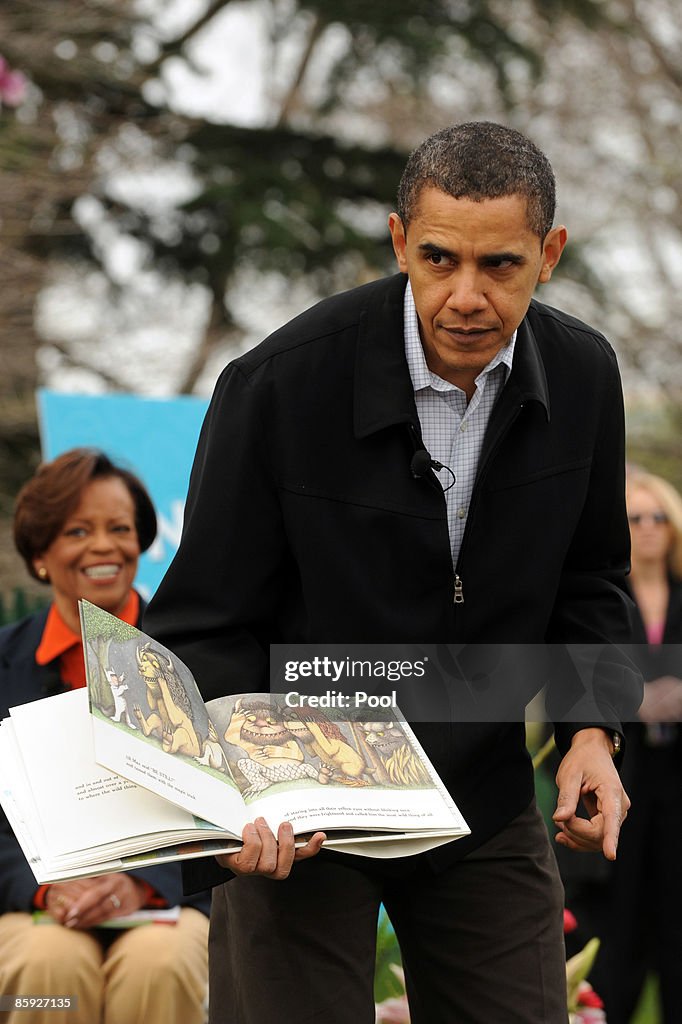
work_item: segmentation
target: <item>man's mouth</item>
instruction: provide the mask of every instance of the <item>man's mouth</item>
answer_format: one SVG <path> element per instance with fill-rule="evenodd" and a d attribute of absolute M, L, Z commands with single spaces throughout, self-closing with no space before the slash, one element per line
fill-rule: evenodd
<path fill-rule="evenodd" d="M 101 564 L 84 568 L 83 572 L 87 577 L 95 579 L 102 579 L 111 578 L 117 575 L 120 569 L 120 566 L 116 564 Z"/>
<path fill-rule="evenodd" d="M 474 338 L 490 332 L 491 328 L 481 327 L 474 328 L 468 327 L 468 328 L 453 326 L 441 325 L 442 328 L 450 334 L 460 337 L 469 337 Z"/>

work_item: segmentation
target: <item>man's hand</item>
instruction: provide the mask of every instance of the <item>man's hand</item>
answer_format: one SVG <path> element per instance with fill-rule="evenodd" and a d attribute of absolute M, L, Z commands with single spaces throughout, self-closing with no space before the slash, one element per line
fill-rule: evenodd
<path fill-rule="evenodd" d="M 620 828 L 630 806 L 630 801 L 623 788 L 611 755 L 611 740 L 602 728 L 586 728 L 575 734 L 571 747 L 561 762 L 556 777 L 559 794 L 553 819 L 560 831 L 556 837 L 557 843 L 575 850 L 588 851 L 602 851 L 607 860 L 615 860 Z M 575 812 L 581 797 L 589 815 L 589 819 L 578 817 Z"/>
<path fill-rule="evenodd" d="M 264 818 L 260 817 L 243 828 L 242 837 L 244 845 L 238 853 L 217 856 L 217 862 L 237 875 L 263 875 L 274 880 L 283 880 L 288 876 L 294 863 L 298 861 L 308 859 L 318 854 L 326 837 L 323 832 L 316 832 L 305 846 L 296 849 L 294 845 L 294 835 L 292 826 L 288 821 L 280 824 L 276 839 Z"/>
<path fill-rule="evenodd" d="M 97 877 L 52 884 L 48 890 L 46 901 L 46 909 L 57 922 L 71 928 L 86 929 L 94 927 L 111 918 L 125 915 L 140 909 L 144 903 L 146 889 L 133 878 L 125 873 L 113 873 Z"/>

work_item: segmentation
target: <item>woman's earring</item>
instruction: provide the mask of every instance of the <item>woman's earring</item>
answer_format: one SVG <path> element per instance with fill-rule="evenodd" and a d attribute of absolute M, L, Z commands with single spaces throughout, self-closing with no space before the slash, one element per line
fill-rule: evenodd
<path fill-rule="evenodd" d="M 41 566 L 37 571 L 39 576 L 41 580 L 43 580 L 47 579 L 48 573 L 47 569 L 43 566 Z"/>

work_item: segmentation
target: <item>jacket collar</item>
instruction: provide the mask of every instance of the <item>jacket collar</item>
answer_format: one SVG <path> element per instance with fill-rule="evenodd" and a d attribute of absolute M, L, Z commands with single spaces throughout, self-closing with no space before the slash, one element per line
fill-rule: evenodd
<path fill-rule="evenodd" d="M 407 275 L 398 274 L 378 283 L 378 287 L 370 292 L 370 298 L 360 317 L 355 378 L 354 424 L 356 437 L 362 439 L 388 426 L 400 423 L 408 423 L 418 429 L 419 423 L 412 384 L 404 351 L 404 325 L 403 306 Z"/>
<path fill-rule="evenodd" d="M 507 384 L 512 384 L 516 387 L 521 402 L 537 401 L 544 407 L 546 419 L 550 421 L 550 402 L 548 385 L 540 348 L 527 315 L 519 325 L 512 369 Z M 533 309 L 534 302 L 530 303 Z"/>
<path fill-rule="evenodd" d="M 390 425 L 408 423 L 418 430 L 419 424 L 412 383 L 405 355 L 403 306 L 407 275 L 398 274 L 378 283 L 360 316 L 355 381 L 354 422 L 355 436 L 362 439 Z M 543 407 L 548 421 L 550 405 L 546 375 L 537 340 L 526 316 L 519 327 L 511 373 L 498 401 L 503 401 L 505 395 L 516 404 L 537 400 Z"/>

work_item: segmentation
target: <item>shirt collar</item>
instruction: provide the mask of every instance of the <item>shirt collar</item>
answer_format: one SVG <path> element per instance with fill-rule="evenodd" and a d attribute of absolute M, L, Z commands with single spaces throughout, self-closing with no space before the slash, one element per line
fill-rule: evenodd
<path fill-rule="evenodd" d="M 409 279 L 405 290 L 404 309 L 404 329 L 406 358 L 415 393 L 428 387 L 441 391 L 452 390 L 455 386 L 433 373 L 428 367 L 420 337 L 417 314 Z M 501 348 L 484 368 L 476 379 L 476 384 L 483 377 L 500 365 L 504 367 L 504 378 L 506 382 L 512 367 L 517 334 L 516 329 L 510 340 Z"/>
<path fill-rule="evenodd" d="M 35 656 L 36 662 L 40 665 L 44 665 L 60 657 L 73 647 L 81 645 L 81 636 L 73 631 L 64 621 L 55 603 L 50 606 L 42 637 Z M 121 613 L 118 617 L 130 625 L 136 625 L 138 620 L 140 602 L 139 595 L 132 589 Z"/>

